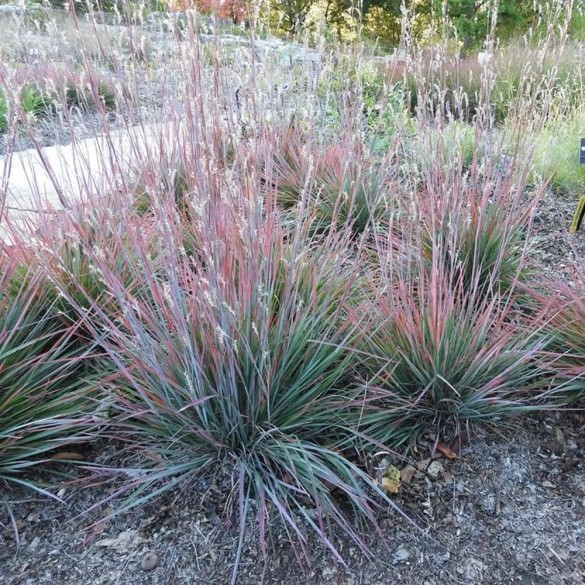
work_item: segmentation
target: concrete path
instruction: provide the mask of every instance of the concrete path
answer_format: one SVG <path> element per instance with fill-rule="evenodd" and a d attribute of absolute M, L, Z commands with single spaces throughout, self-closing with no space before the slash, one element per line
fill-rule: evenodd
<path fill-rule="evenodd" d="M 32 211 L 44 208 L 63 208 L 68 201 L 75 200 L 98 193 L 111 184 L 112 179 L 121 172 L 126 171 L 135 163 L 147 156 L 155 155 L 159 152 L 160 137 L 164 135 L 164 128 L 153 126 L 145 126 L 115 131 L 108 134 L 81 140 L 62 146 L 56 146 L 20 151 L 7 156 L 0 157 L 0 194 L 6 197 L 5 205 L 9 210 Z"/>
<path fill-rule="evenodd" d="M 104 193 L 113 192 L 123 179 L 128 181 L 129 169 L 146 160 L 160 160 L 160 144 L 165 144 L 170 138 L 169 127 L 151 125 L 134 127 L 74 142 L 67 145 L 24 150 L 0 158 L 0 209 L 4 209 L 4 216 L 0 221 L 0 240 L 10 243 L 11 239 L 7 225 L 7 219 L 12 226 L 27 231 L 33 229 L 39 217 L 38 212 L 44 210 L 58 211 L 67 208 L 70 203 L 91 200 Z"/>

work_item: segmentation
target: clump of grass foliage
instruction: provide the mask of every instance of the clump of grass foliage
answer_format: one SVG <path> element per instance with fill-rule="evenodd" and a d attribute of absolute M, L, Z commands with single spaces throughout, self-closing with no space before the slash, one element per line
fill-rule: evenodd
<path fill-rule="evenodd" d="M 376 230 L 369 289 L 352 318 L 363 334 L 355 351 L 361 356 L 363 388 L 373 398 L 362 420 L 367 434 L 388 445 L 406 445 L 431 428 L 439 437 L 472 421 L 493 423 L 536 406 L 546 393 L 545 366 L 536 364 L 539 354 L 547 345 L 542 318 L 525 287 L 532 280 L 529 262 L 530 226 L 535 203 L 526 205 L 522 199 L 530 168 L 519 155 L 503 159 L 504 141 L 489 151 L 475 148 L 470 161 L 461 154 L 450 157 L 449 133 L 440 141 L 431 132 L 414 151 L 406 149 L 406 160 L 414 154 L 413 164 L 419 173 L 406 175 L 400 192 L 399 211 L 390 222 Z"/>
<path fill-rule="evenodd" d="M 23 276 L 18 262 L 3 255 L 0 266 L 0 482 L 19 484 L 49 495 L 47 483 L 33 477 L 30 473 L 31 469 L 50 462 L 52 453 L 65 451 L 72 445 L 95 438 L 95 427 L 91 415 L 96 410 L 91 396 L 95 393 L 95 379 L 86 366 L 91 349 L 81 348 L 74 343 L 76 324 L 64 325 L 59 318 L 54 301 L 44 295 L 44 283 L 41 276 L 32 274 Z M 21 286 L 15 287 L 15 281 L 20 281 Z"/>
<path fill-rule="evenodd" d="M 113 319 L 96 304 L 104 324 L 95 330 L 108 332 L 103 346 L 122 378 L 119 388 L 108 398 L 115 435 L 140 453 L 158 453 L 156 465 L 142 456 L 142 467 L 133 473 L 134 479 L 119 491 L 128 492 L 124 508 L 138 505 L 194 475 L 224 473 L 233 486 L 234 504 L 241 518 L 241 548 L 247 517 L 257 515 L 261 549 L 266 551 L 266 536 L 273 513 L 278 514 L 306 554 L 301 519 L 314 529 L 337 557 L 341 558 L 327 532 L 329 522 L 337 525 L 365 550 L 362 538 L 339 501 L 345 501 L 356 514 L 374 526 L 379 490 L 352 455 L 356 438 L 350 431 L 359 414 L 360 392 L 349 380 L 352 354 L 346 348 L 357 332 L 344 318 L 345 301 L 353 285 L 353 270 L 343 236 L 338 234 L 316 249 L 302 224 L 292 232 L 284 229 L 277 213 L 260 200 L 249 202 L 246 191 L 223 201 L 208 202 L 199 215 L 177 216 L 175 222 L 162 225 L 159 233 L 166 251 L 164 265 L 157 270 L 142 244 L 140 228 L 131 230 L 136 257 L 126 258 L 150 301 L 145 302 L 104 266 L 103 277 L 121 309 L 121 315 Z M 198 257 L 189 256 L 182 247 L 185 229 L 197 231 Z M 167 205 L 174 209 L 174 193 L 170 193 Z M 317 512 L 315 516 L 307 511 L 308 504 Z"/>
<path fill-rule="evenodd" d="M 19 245 L 20 266 L 16 287 L 33 274 L 44 279 L 43 295 L 53 302 L 59 319 L 66 324 L 76 325 L 76 336 L 92 344 L 94 337 L 86 323 L 92 319 L 92 312 L 97 305 L 101 312 L 108 312 L 113 318 L 121 311 L 102 273 L 106 269 L 111 279 L 114 274 L 121 284 L 134 294 L 136 277 L 133 271 L 133 264 L 127 260 L 132 254 L 132 239 L 128 236 L 129 214 L 134 212 L 130 198 L 125 204 L 124 199 L 117 197 L 115 211 L 103 198 L 96 206 L 87 201 L 81 205 L 75 205 L 67 212 L 60 211 L 42 216 L 37 223 L 34 235 L 26 234 L 14 229 L 11 236 Z M 150 254 L 156 259 L 158 253 L 157 247 L 150 237 L 152 218 L 141 218 L 141 229 Z"/>
<path fill-rule="evenodd" d="M 458 431 L 472 421 L 498 425 L 502 417 L 522 413 L 541 398 L 543 369 L 535 366 L 537 353 L 547 345 L 538 319 L 525 317 L 514 306 L 514 294 L 494 294 L 487 296 L 478 289 L 468 290 L 441 265 L 435 262 L 431 268 L 421 259 L 406 268 L 382 255 L 383 268 L 379 275 L 381 282 L 372 283 L 369 297 L 355 313 L 364 337 L 356 350 L 362 355 L 364 391 L 375 397 L 362 421 L 368 434 L 386 444 L 395 446 L 408 444 L 426 431 L 432 430 L 439 436 Z"/>
<path fill-rule="evenodd" d="M 545 359 L 549 361 L 550 372 L 553 377 L 557 403 L 561 404 L 566 403 L 581 405 L 585 399 L 585 341 L 583 329 L 583 319 L 585 315 L 585 276 L 581 267 L 575 271 L 572 286 L 563 286 L 559 283 L 552 283 L 549 299 L 541 298 L 541 303 L 547 307 L 547 333 L 550 337 L 550 341 L 544 353 Z"/>
<path fill-rule="evenodd" d="M 517 288 L 519 282 L 527 283 L 532 278 L 528 255 L 531 220 L 540 193 L 535 191 L 533 201 L 527 204 L 522 201 L 523 186 L 527 181 L 527 171 L 517 172 L 517 161 L 510 159 L 506 161 L 507 167 L 501 164 L 499 153 L 489 159 L 474 151 L 469 172 L 464 171 L 465 160 L 461 157 L 454 159 L 450 165 L 434 161 L 423 170 L 426 179 L 415 196 L 419 202 L 417 212 L 422 230 L 414 232 L 415 238 L 422 238 L 421 247 L 424 260 L 431 271 L 438 263 L 452 282 L 476 298 L 504 295 Z M 450 149 L 447 143 L 438 153 Z M 412 202 L 407 199 L 402 205 L 411 206 Z"/>
<path fill-rule="evenodd" d="M 393 174 L 388 157 L 383 157 L 378 160 L 371 156 L 358 141 L 348 136 L 340 139 L 337 143 L 322 145 L 311 144 L 303 133 L 293 129 L 287 129 L 276 143 L 273 136 L 264 137 L 269 146 L 264 146 L 263 180 L 269 190 L 275 189 L 277 202 L 290 219 L 290 223 L 294 224 L 299 216 L 310 218 L 312 231 L 318 233 L 349 228 L 354 235 L 358 237 L 390 211 L 392 204 L 391 186 Z"/>

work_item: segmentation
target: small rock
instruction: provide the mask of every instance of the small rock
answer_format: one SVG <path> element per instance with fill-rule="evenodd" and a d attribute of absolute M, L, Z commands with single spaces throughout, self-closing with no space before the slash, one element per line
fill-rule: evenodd
<path fill-rule="evenodd" d="M 324 581 L 328 581 L 332 580 L 335 574 L 335 571 L 330 567 L 324 567 L 321 572 L 322 574 L 322 578 Z"/>
<path fill-rule="evenodd" d="M 465 576 L 466 582 L 470 584 L 473 583 L 481 582 L 483 578 L 483 574 L 486 568 L 484 564 L 480 561 L 476 559 L 469 559 L 466 564 L 463 572 Z"/>
<path fill-rule="evenodd" d="M 436 460 L 431 462 L 426 471 L 429 477 L 433 479 L 437 479 L 443 476 L 445 470 L 443 466 L 439 461 Z"/>
<path fill-rule="evenodd" d="M 400 546 L 396 551 L 393 558 L 393 564 L 401 563 L 406 561 L 411 557 L 410 553 L 404 546 Z"/>
<path fill-rule="evenodd" d="M 428 468 L 431 461 L 430 459 L 424 459 L 416 463 L 416 468 L 417 466 L 418 470 L 424 472 Z"/>
<path fill-rule="evenodd" d="M 485 513 L 487 513 L 491 515 L 495 515 L 496 509 L 496 498 L 495 494 L 489 494 L 482 498 L 480 503 L 481 507 Z"/>
<path fill-rule="evenodd" d="M 451 555 L 449 551 L 444 551 L 436 553 L 433 557 L 433 564 L 440 566 L 444 564 L 450 560 Z"/>
<path fill-rule="evenodd" d="M 40 516 L 38 512 L 32 512 L 27 516 L 26 521 L 29 523 L 34 523 L 39 521 L 40 520 Z"/>
<path fill-rule="evenodd" d="M 142 559 L 141 564 L 141 569 L 145 571 L 149 571 L 154 569 L 158 565 L 159 559 L 156 554 L 152 552 L 148 552 Z"/>

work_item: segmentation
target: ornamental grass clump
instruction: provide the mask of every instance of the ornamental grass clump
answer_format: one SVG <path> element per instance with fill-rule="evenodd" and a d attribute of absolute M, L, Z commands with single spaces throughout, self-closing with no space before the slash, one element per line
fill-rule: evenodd
<path fill-rule="evenodd" d="M 487 143 L 490 149 L 473 148 L 470 161 L 461 155 L 450 158 L 451 145 L 448 138 L 440 139 L 434 131 L 427 138 L 418 140 L 417 148 L 404 154 L 409 165 L 417 168 L 417 173 L 410 173 L 404 177 L 399 205 L 406 219 L 399 227 L 407 254 L 413 249 L 421 249 L 423 262 L 429 270 L 436 264 L 440 265 L 450 281 L 473 299 L 480 299 L 484 296 L 506 296 L 510 290 L 518 293 L 517 284 L 531 282 L 532 272 L 529 253 L 532 242 L 531 226 L 536 206 L 545 186 L 533 188 L 530 201 L 525 196 L 530 169 L 529 158 L 517 154 L 523 145 L 519 137 L 516 152 L 506 147 L 514 138 L 500 137 L 477 126 L 474 144 Z"/>
<path fill-rule="evenodd" d="M 572 286 L 563 286 L 558 283 L 552 283 L 550 295 L 541 295 L 540 302 L 547 307 L 547 334 L 550 338 L 550 342 L 543 354 L 545 360 L 549 363 L 550 373 L 554 378 L 555 400 L 561 403 L 582 405 L 585 400 L 585 333 L 583 327 L 585 316 L 585 275 L 582 270 L 577 270 L 572 279 Z"/>
<path fill-rule="evenodd" d="M 376 527 L 373 511 L 380 491 L 352 457 L 352 422 L 358 415 L 359 393 L 349 381 L 352 354 L 346 348 L 355 335 L 355 327 L 342 317 L 353 281 L 344 236 L 330 237 L 326 246 L 314 250 L 302 224 L 294 233 L 284 230 L 274 209 L 246 193 L 205 201 L 199 218 L 182 216 L 198 233 L 199 256 L 190 258 L 181 248 L 186 227 L 160 221 L 160 233 L 167 251 L 165 268 L 156 278 L 152 259 L 145 254 L 133 261 L 151 302 L 145 302 L 113 278 L 109 285 L 122 309 L 122 317 L 114 320 L 102 315 L 107 333 L 103 343 L 122 380 L 118 389 L 110 397 L 113 434 L 135 450 L 140 462 L 118 494 L 127 494 L 122 509 L 135 506 L 195 476 L 203 474 L 223 476 L 240 518 L 240 541 L 236 569 L 249 515 L 256 514 L 261 549 L 266 552 L 266 539 L 273 513 L 280 516 L 292 538 L 300 544 L 300 552 L 307 554 L 303 522 L 316 531 L 337 558 L 341 558 L 328 533 L 328 526 L 335 523 L 365 550 L 359 531 L 343 510 L 349 507 Z M 345 283 L 340 287 L 340 277 L 347 274 Z"/>
<path fill-rule="evenodd" d="M 17 243 L 19 251 L 19 266 L 11 287 L 17 290 L 25 283 L 35 279 L 40 281 L 43 296 L 53 302 L 57 318 L 65 325 L 75 325 L 73 339 L 94 345 L 94 324 L 88 324 L 95 314 L 95 307 L 99 307 L 100 314 L 106 312 L 114 318 L 121 310 L 104 277 L 106 271 L 110 280 L 116 276 L 119 283 L 131 292 L 136 293 L 136 276 L 133 272 L 133 264 L 127 260 L 133 255 L 133 241 L 129 235 L 134 228 L 140 230 L 144 237 L 145 244 L 153 257 L 157 256 L 156 246 L 150 237 L 154 219 L 139 217 L 130 205 L 119 199 L 108 202 L 105 198 L 94 206 L 89 204 L 74 206 L 66 213 L 59 211 L 38 214 L 35 231 L 32 235 L 25 229 L 14 228 L 9 232 L 12 240 Z"/>
<path fill-rule="evenodd" d="M 77 332 L 75 324 L 64 325 L 58 317 L 54 300 L 44 295 L 44 281 L 37 275 L 23 275 L 21 288 L 14 289 L 14 282 L 22 276 L 19 262 L 2 257 L 0 268 L 0 485 L 7 483 L 19 484 L 49 495 L 48 484 L 31 475 L 31 470 L 52 460 L 53 455 L 66 453 L 59 458 L 66 459 L 72 445 L 93 439 L 91 430 L 95 425 L 91 416 L 95 411 L 94 401 L 96 389 L 95 377 L 87 367 L 87 359 L 91 353 L 91 348 L 82 348 L 71 342 Z M 9 254 L 18 256 L 18 251 L 13 248 Z"/>
<path fill-rule="evenodd" d="M 268 153 L 261 165 L 265 189 L 269 192 L 274 192 L 276 200 L 290 223 L 294 223 L 298 214 L 311 220 L 311 232 L 321 234 L 333 230 L 345 231 L 348 227 L 356 238 L 367 231 L 390 207 L 389 185 L 392 167 L 384 160 L 376 160 L 355 140 L 349 137 L 321 144 L 312 143 L 305 134 L 295 130 L 287 130 L 282 137 L 272 134 L 264 137 L 264 152 Z"/>
<path fill-rule="evenodd" d="M 342 230 L 347 226 L 355 236 L 359 236 L 365 232 L 388 211 L 390 204 L 388 189 L 388 173 L 375 160 L 356 159 L 357 153 L 348 153 L 342 149 L 329 148 L 321 163 L 323 169 L 308 209 L 314 210 L 314 228 L 320 231 L 333 229 Z"/>
<path fill-rule="evenodd" d="M 392 257 L 396 252 L 381 253 L 381 267 L 368 299 L 356 311 L 355 319 L 363 335 L 357 351 L 362 358 L 363 390 L 373 397 L 363 421 L 365 433 L 391 446 L 408 444 L 429 429 L 441 436 L 472 421 L 490 423 L 528 409 L 541 394 L 539 381 L 545 369 L 535 364 L 539 352 L 547 345 L 539 317 L 525 317 L 515 307 L 515 293 L 485 295 L 478 288 L 470 291 L 435 259 L 430 268 L 422 258 L 416 259 L 415 250 L 410 260 L 414 265 L 403 267 L 404 256 Z"/>
<path fill-rule="evenodd" d="M 463 293 L 470 293 L 470 299 L 492 296 L 505 295 L 519 283 L 527 281 L 531 274 L 525 258 L 526 234 L 525 223 L 519 221 L 512 224 L 509 211 L 496 203 L 488 202 L 485 206 L 473 205 L 463 213 L 455 213 L 456 220 L 446 213 L 426 234 L 423 249 L 427 264 L 432 270 L 433 258 L 443 263 L 451 281 L 462 289 Z"/>

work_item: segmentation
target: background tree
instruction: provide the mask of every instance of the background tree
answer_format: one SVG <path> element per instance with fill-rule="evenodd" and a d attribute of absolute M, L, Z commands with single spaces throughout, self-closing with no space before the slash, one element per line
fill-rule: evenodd
<path fill-rule="evenodd" d="M 274 6 L 282 12 L 287 30 L 292 33 L 300 34 L 304 28 L 307 15 L 313 3 L 313 0 L 274 0 Z"/>
<path fill-rule="evenodd" d="M 443 3 L 445 3 L 446 13 L 463 43 L 463 50 L 467 51 L 477 46 L 486 37 L 492 16 L 497 4 L 497 33 L 500 38 L 522 33 L 533 23 L 536 17 L 535 6 L 533 0 L 486 0 L 424 0 L 416 5 L 416 10 L 431 12 L 437 18 L 443 18 Z"/>

